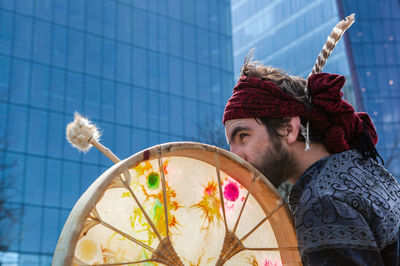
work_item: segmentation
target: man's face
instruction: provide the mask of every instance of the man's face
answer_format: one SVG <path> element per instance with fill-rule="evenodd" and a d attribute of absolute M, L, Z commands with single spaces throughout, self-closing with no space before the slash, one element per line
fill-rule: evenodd
<path fill-rule="evenodd" d="M 277 187 L 283 182 L 292 176 L 296 168 L 296 164 L 294 158 L 289 152 L 287 148 L 283 143 L 283 139 L 279 137 L 271 138 L 264 124 L 259 123 L 253 118 L 246 118 L 244 119 L 238 119 L 228 120 L 225 125 L 225 130 L 228 142 L 230 146 L 230 150 L 251 164 L 267 177 L 274 186 Z"/>

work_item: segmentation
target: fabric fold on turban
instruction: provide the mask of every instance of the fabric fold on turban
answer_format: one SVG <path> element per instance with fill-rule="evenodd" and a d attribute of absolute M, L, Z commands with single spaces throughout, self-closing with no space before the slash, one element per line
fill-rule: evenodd
<path fill-rule="evenodd" d="M 349 103 L 342 99 L 343 94 L 341 90 L 345 82 L 345 78 L 339 75 L 324 73 L 319 73 L 313 75 L 308 78 L 308 88 L 312 103 L 310 108 L 279 88 L 272 82 L 253 77 L 242 76 L 233 90 L 233 94 L 226 105 L 223 120 L 223 124 L 232 119 L 264 117 L 279 118 L 299 116 L 308 120 L 313 128 L 324 133 L 323 141 L 329 152 L 336 153 L 355 148 L 356 146 L 358 137 L 364 132 L 368 133 L 374 145 L 378 142 L 378 137 L 373 124 L 367 113 L 357 113 Z"/>

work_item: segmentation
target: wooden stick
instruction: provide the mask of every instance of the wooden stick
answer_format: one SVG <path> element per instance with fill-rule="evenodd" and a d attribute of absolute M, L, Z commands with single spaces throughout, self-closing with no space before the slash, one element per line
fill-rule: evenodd
<path fill-rule="evenodd" d="M 112 162 L 117 163 L 121 161 L 112 151 L 94 139 L 92 138 L 89 139 L 90 144 L 91 144 L 95 147 L 111 160 Z"/>

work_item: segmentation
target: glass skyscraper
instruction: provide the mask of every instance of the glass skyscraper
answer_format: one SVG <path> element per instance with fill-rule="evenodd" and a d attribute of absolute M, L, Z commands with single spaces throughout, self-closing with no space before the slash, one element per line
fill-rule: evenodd
<path fill-rule="evenodd" d="M 233 86 L 233 70 L 230 7 L 228 0 L 168 0 L 163 1 L 147 0 L 56 0 L 0 0 L 0 138 L 4 139 L 0 148 L 0 161 L 12 165 L 0 173 L 4 177 L 12 177 L 13 188 L 7 191 L 7 207 L 19 210 L 16 222 L 7 229 L 12 241 L 8 253 L 1 256 L 3 261 L 13 261 L 19 265 L 49 265 L 58 237 L 71 209 L 78 198 L 101 173 L 113 164 L 95 149 L 83 155 L 69 145 L 65 139 L 65 125 L 73 119 L 73 113 L 77 111 L 93 120 L 103 132 L 102 142 L 121 158 L 125 158 L 147 147 L 164 142 L 196 139 L 203 141 L 198 135 L 198 126 L 206 120 L 214 120 L 220 123 L 224 106 Z"/>
<path fill-rule="evenodd" d="M 399 180 L 400 176 L 400 134 L 396 133 L 400 130 L 400 91 L 399 87 L 400 77 L 400 39 L 399 32 L 400 4 L 398 0 L 380 1 L 355 1 L 317 0 L 313 1 L 299 0 L 292 1 L 278 0 L 263 1 L 259 0 L 232 0 L 231 4 L 232 20 L 232 33 L 234 57 L 234 76 L 238 77 L 242 63 L 247 53 L 251 48 L 255 47 L 255 59 L 261 61 L 265 64 L 284 69 L 291 75 L 298 75 L 306 78 L 311 71 L 316 59 L 333 27 L 342 19 L 355 12 L 356 21 L 340 41 L 328 60 L 323 72 L 336 73 L 346 76 L 346 83 L 344 89 L 345 98 L 355 106 L 357 111 L 367 111 L 374 122 L 380 139 L 377 148 L 385 161 L 388 168 Z"/>
<path fill-rule="evenodd" d="M 348 56 L 352 66 L 352 74 L 357 81 L 354 85 L 355 91 L 359 92 L 362 103 L 362 109 L 370 114 L 378 133 L 379 139 L 377 147 L 385 162 L 385 166 L 400 180 L 400 29 L 400 2 L 396 0 L 380 1 L 338 1 L 338 7 L 341 14 L 356 13 L 357 20 L 348 33 Z"/>

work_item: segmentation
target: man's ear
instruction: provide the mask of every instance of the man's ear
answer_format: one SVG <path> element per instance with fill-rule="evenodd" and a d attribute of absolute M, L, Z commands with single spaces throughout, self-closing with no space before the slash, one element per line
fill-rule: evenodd
<path fill-rule="evenodd" d="M 298 135 L 300 132 L 301 128 L 301 124 L 300 117 L 298 116 L 294 117 L 291 117 L 289 122 L 288 123 L 286 128 L 286 132 L 285 137 L 287 144 L 292 144 L 296 142 Z"/>

